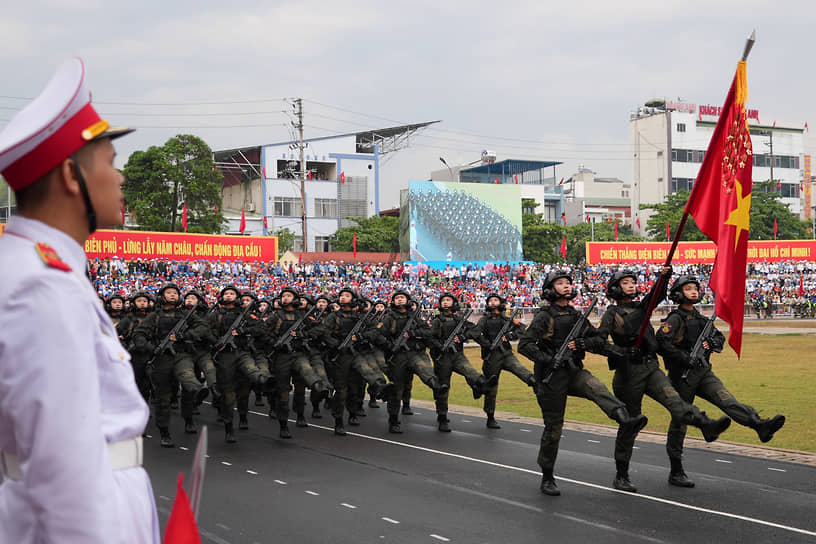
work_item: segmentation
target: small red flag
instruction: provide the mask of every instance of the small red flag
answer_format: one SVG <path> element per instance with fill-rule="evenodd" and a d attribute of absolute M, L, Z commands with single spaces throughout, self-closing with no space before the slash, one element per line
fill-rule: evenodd
<path fill-rule="evenodd" d="M 778 191 L 782 192 L 781 191 L 781 180 L 777 182 L 777 187 Z"/>
<path fill-rule="evenodd" d="M 312 180 L 312 173 L 313 172 L 309 171 L 307 173 L 307 178 L 308 180 Z"/>
<path fill-rule="evenodd" d="M 559 183 L 559 185 L 563 185 L 564 181 L 564 178 L 562 177 Z"/>
<path fill-rule="evenodd" d="M 518 174 L 514 174 L 514 180 L 515 184 L 518 184 Z"/>
<path fill-rule="evenodd" d="M 618 222 L 616 218 L 614 225 L 614 237 L 615 241 L 618 241 Z"/>
<path fill-rule="evenodd" d="M 560 248 L 560 253 L 563 258 L 566 259 L 567 254 L 566 237 L 567 236 L 563 236 Z"/>
<path fill-rule="evenodd" d="M 264 216 L 263 219 L 263 224 L 265 229 L 268 229 L 268 225 L 267 216 Z"/>
<path fill-rule="evenodd" d="M 214 207 L 214 212 L 216 215 L 219 211 L 219 208 L 217 204 Z"/>
<path fill-rule="evenodd" d="M 245 212 L 243 208 L 242 209 L 242 210 L 239 228 L 239 232 L 243 235 L 246 229 L 246 225 Z"/>
<path fill-rule="evenodd" d="M 500 183 L 498 177 L 496 177 L 495 180 L 495 184 L 499 184 Z"/>
<path fill-rule="evenodd" d="M 590 221 L 590 216 L 588 213 L 586 216 L 586 222 L 589 223 Z"/>
<path fill-rule="evenodd" d="M 774 239 L 777 239 L 778 231 L 778 225 L 777 220 L 778 219 L 774 218 Z"/>
<path fill-rule="evenodd" d="M 809 132 L 809 129 L 808 124 L 809 123 L 805 122 L 804 128 L 806 132 Z"/>
<path fill-rule="evenodd" d="M 667 241 L 671 241 L 670 228 L 669 220 L 667 218 L 666 225 L 666 235 Z"/>
<path fill-rule="evenodd" d="M 264 166 L 262 169 L 262 174 L 264 179 L 266 179 L 267 178 L 266 173 L 266 169 Z"/>
<path fill-rule="evenodd" d="M 352 243 L 353 247 L 353 254 L 355 258 L 357 255 L 357 236 L 355 232 L 353 235 Z"/>
<path fill-rule="evenodd" d="M 776 121 L 774 121 L 772 126 L 775 128 L 776 126 Z"/>
<path fill-rule="evenodd" d="M 124 200 L 122 200 L 121 211 L 121 222 L 123 226 L 125 223 L 125 217 L 126 213 L 125 208 L 125 204 Z"/>
<path fill-rule="evenodd" d="M 345 182 L 345 176 L 344 172 L 341 172 L 340 174 L 340 178 L 341 184 L 344 184 Z"/>
<path fill-rule="evenodd" d="M 178 480 L 176 497 L 166 526 L 163 544 L 201 544 L 201 539 L 197 525 L 189 501 L 182 484 L 184 474 L 180 474 Z"/>
<path fill-rule="evenodd" d="M 639 229 L 641 228 L 641 222 L 639 216 L 636 221 L 636 224 Z"/>
<path fill-rule="evenodd" d="M 183 209 L 181 224 L 182 227 L 185 233 L 188 229 L 188 216 L 186 203 L 183 208 Z"/>
<path fill-rule="evenodd" d="M 752 144 L 744 105 L 748 94 L 746 70 L 746 62 L 740 61 L 692 191 L 685 209 L 692 215 L 701 231 L 717 245 L 717 254 L 708 285 L 715 294 L 715 311 L 717 316 L 730 324 L 728 340 L 739 358 L 744 318 L 745 278 L 749 232 L 752 180 Z"/>

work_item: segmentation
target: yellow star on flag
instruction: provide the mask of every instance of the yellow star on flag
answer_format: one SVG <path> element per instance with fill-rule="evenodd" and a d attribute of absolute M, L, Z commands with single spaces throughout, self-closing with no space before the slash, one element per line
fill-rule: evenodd
<path fill-rule="evenodd" d="M 736 250 L 740 236 L 742 230 L 749 231 L 750 219 L 751 196 L 750 192 L 746 197 L 743 197 L 741 182 L 735 180 L 737 207 L 731 211 L 729 217 L 724 223 L 726 225 L 733 225 L 736 227 L 735 244 L 734 249 Z"/>

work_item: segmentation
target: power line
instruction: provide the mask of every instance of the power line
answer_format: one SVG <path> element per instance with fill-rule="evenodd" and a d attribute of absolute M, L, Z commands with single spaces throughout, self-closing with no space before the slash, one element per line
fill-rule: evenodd
<path fill-rule="evenodd" d="M 127 101 L 94 101 L 93 104 L 115 105 L 138 106 L 187 106 L 210 105 L 221 105 L 240 104 L 257 103 L 280 102 L 285 99 L 270 99 L 246 99 L 219 101 L 196 101 L 174 102 L 149 102 Z M 29 101 L 34 100 L 34 97 L 24 97 L 0 95 L 1 99 L 24 100 Z"/>

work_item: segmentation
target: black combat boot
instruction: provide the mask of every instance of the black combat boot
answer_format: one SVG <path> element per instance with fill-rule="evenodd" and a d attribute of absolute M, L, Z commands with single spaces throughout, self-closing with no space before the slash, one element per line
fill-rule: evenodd
<path fill-rule="evenodd" d="M 297 412 L 296 417 L 296 426 L 300 428 L 303 428 L 308 427 L 308 424 L 305 417 L 303 409 L 302 408 Z"/>
<path fill-rule="evenodd" d="M 555 482 L 552 470 L 542 470 L 542 478 L 540 486 L 540 491 L 544 494 L 550 496 L 558 496 L 561 494 Z"/>
<path fill-rule="evenodd" d="M 321 419 L 322 417 L 321 411 L 320 408 L 320 403 L 319 401 L 317 402 L 313 402 L 312 405 L 312 410 L 311 417 L 315 419 Z"/>
<path fill-rule="evenodd" d="M 496 420 L 493 413 L 492 412 L 487 414 L 487 418 L 486 427 L 490 429 L 500 429 L 501 427 Z"/>
<path fill-rule="evenodd" d="M 409 402 L 403 402 L 401 410 L 401 414 L 404 415 L 414 415 L 414 414 L 413 410 L 412 410 Z"/>
<path fill-rule="evenodd" d="M 175 446 L 171 438 L 168 428 L 164 427 L 160 427 L 160 441 L 161 447 L 166 448 L 171 448 Z"/>
<path fill-rule="evenodd" d="M 247 430 L 249 429 L 248 420 L 247 414 L 240 414 L 239 412 L 239 427 L 238 425 L 239 430 Z"/>
<path fill-rule="evenodd" d="M 262 407 L 265 406 L 265 402 L 262 394 L 259 394 L 256 390 L 255 396 L 255 400 L 254 405 L 258 407 Z"/>
<path fill-rule="evenodd" d="M 236 439 L 234 434 L 233 423 L 228 421 L 225 425 L 225 442 L 231 444 L 236 443 Z"/>
<path fill-rule="evenodd" d="M 671 485 L 680 487 L 691 488 L 695 487 L 695 483 L 688 478 L 683 468 L 681 459 L 670 458 L 671 467 L 668 482 Z"/>
<path fill-rule="evenodd" d="M 724 417 L 714 420 L 708 418 L 704 411 L 698 419 L 698 420 L 694 422 L 701 430 L 706 442 L 711 442 L 716 441 L 720 434 L 726 430 L 730 426 L 731 422 L 730 418 L 724 416 Z"/>
<path fill-rule="evenodd" d="M 445 432 L 447 433 L 452 431 L 449 425 L 449 421 L 446 415 L 438 415 L 437 419 L 438 423 L 438 430 L 441 432 Z"/>
<path fill-rule="evenodd" d="M 185 418 L 185 428 L 184 430 L 186 434 L 195 434 L 197 433 L 197 429 L 192 417 L 187 417 L 189 418 Z"/>
<path fill-rule="evenodd" d="M 402 434 L 402 430 L 401 427 L 400 422 L 397 415 L 389 415 L 389 423 L 388 432 L 394 434 Z"/>
<path fill-rule="evenodd" d="M 774 435 L 785 423 L 786 419 L 784 415 L 779 414 L 769 419 L 759 419 L 753 424 L 751 426 L 757 433 L 759 438 L 762 443 L 766 443 L 772 439 Z"/>
<path fill-rule="evenodd" d="M 338 436 L 346 436 L 346 432 L 343 421 L 342 417 L 338 418 L 335 418 L 334 434 Z"/>
<path fill-rule="evenodd" d="M 435 396 L 447 392 L 450 388 L 449 384 L 441 383 L 438 378 L 439 377 L 434 376 L 429 380 L 428 384 L 433 391 Z"/>
<path fill-rule="evenodd" d="M 532 373 L 525 381 L 525 383 L 533 389 L 534 394 L 537 394 L 537 381 L 534 374 L 533 376 Z"/>
<path fill-rule="evenodd" d="M 613 483 L 614 488 L 625 492 L 636 493 L 638 489 L 630 482 L 628 471 L 628 463 L 626 462 L 616 461 L 616 466 L 617 470 L 615 479 Z"/>
<path fill-rule="evenodd" d="M 200 406 L 203 402 L 209 395 L 210 391 L 206 387 L 202 387 L 196 392 L 194 406 L 196 407 Z"/>
<path fill-rule="evenodd" d="M 375 397 L 371 392 L 368 404 L 369 408 L 380 408 L 380 407 Z"/>
<path fill-rule="evenodd" d="M 291 439 L 292 435 L 288 427 L 288 420 L 281 418 L 279 418 L 280 429 L 279 433 L 279 437 L 283 439 Z"/>
<path fill-rule="evenodd" d="M 646 426 L 648 420 L 646 416 L 642 414 L 634 417 L 630 416 L 626 408 L 624 406 L 617 408 L 612 412 L 612 419 L 619 423 L 620 429 L 628 435 L 636 436 L 642 428 Z"/>
<path fill-rule="evenodd" d="M 310 389 L 311 391 L 310 396 L 311 400 L 316 398 L 318 403 L 319 402 L 329 397 L 329 391 L 320 380 L 311 385 Z"/>
<path fill-rule="evenodd" d="M 268 417 L 273 420 L 275 420 L 277 419 L 277 415 L 276 411 L 273 406 L 270 405 L 270 408 L 268 412 Z"/>
<path fill-rule="evenodd" d="M 359 420 L 356 414 L 352 413 L 351 412 L 348 418 L 348 424 L 351 426 L 359 426 L 360 424 Z"/>
<path fill-rule="evenodd" d="M 373 386 L 373 392 L 376 399 L 382 400 L 386 400 L 393 392 L 395 387 L 393 383 L 387 383 L 382 379 L 378 379 Z"/>

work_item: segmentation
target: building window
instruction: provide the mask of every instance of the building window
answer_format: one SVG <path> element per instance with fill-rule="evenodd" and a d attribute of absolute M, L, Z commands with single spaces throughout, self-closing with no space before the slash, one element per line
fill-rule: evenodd
<path fill-rule="evenodd" d="M 677 150 L 673 149 L 672 152 L 672 161 L 674 162 L 678 162 L 678 154 Z"/>
<path fill-rule="evenodd" d="M 331 251 L 329 241 L 329 237 L 323 236 L 315 236 L 315 246 L 314 251 L 319 252 L 327 252 Z"/>
<path fill-rule="evenodd" d="M 297 235 L 294 237 L 293 244 L 293 251 L 300 252 L 304 251 L 303 246 L 303 238 L 301 235 Z"/>
<path fill-rule="evenodd" d="M 671 183 L 670 193 L 674 194 L 683 191 L 691 191 L 694 183 L 694 179 L 688 178 L 672 178 Z"/>
<path fill-rule="evenodd" d="M 334 199 L 319 199 L 315 199 L 315 210 L 314 215 L 317 217 L 337 217 L 337 201 Z"/>
<path fill-rule="evenodd" d="M 686 132 L 686 125 L 683 123 L 679 123 L 676 125 L 677 131 L 678 132 Z"/>
<path fill-rule="evenodd" d="M 301 200 L 298 198 L 284 197 L 275 197 L 273 204 L 274 216 L 300 217 L 302 214 Z"/>
<path fill-rule="evenodd" d="M 686 161 L 684 162 L 688 162 L 690 163 L 694 162 L 694 151 L 690 150 L 686 150 Z"/>

